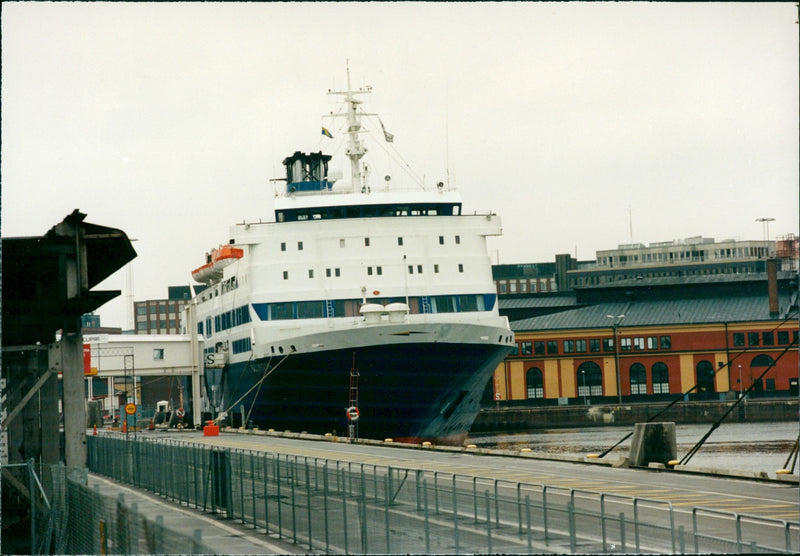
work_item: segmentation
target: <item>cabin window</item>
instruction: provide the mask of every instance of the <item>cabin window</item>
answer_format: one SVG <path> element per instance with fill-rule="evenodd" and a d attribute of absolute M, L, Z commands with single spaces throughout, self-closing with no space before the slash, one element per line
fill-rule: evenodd
<path fill-rule="evenodd" d="M 370 239 L 369 237 L 365 237 L 364 240 L 364 245 L 368 247 L 369 245 L 370 247 Z"/>
<path fill-rule="evenodd" d="M 288 280 L 288 271 L 283 271 L 283 278 L 284 280 Z"/>
<path fill-rule="evenodd" d="M 314 271 L 313 269 L 309 269 L 308 272 L 308 277 L 311 279 L 315 278 L 314 277 Z"/>
<path fill-rule="evenodd" d="M 367 267 L 367 274 L 371 276 L 373 273 L 373 268 L 371 267 Z"/>
<path fill-rule="evenodd" d="M 298 241 L 297 246 L 298 250 L 303 250 L 303 243 L 302 241 Z"/>
<path fill-rule="evenodd" d="M 285 242 L 281 242 L 280 247 L 281 251 L 286 251 L 286 244 Z"/>
<path fill-rule="evenodd" d="M 326 268 L 326 277 L 331 277 L 332 273 L 330 268 Z"/>
<path fill-rule="evenodd" d="M 345 246 L 345 240 L 346 239 L 342 238 L 339 240 L 340 246 L 340 248 L 344 248 Z"/>
<path fill-rule="evenodd" d="M 398 246 L 402 246 L 403 244 L 403 237 L 399 237 L 398 236 L 397 241 Z"/>
<path fill-rule="evenodd" d="M 459 263 L 458 266 L 458 271 L 463 274 L 464 270 L 463 264 Z"/>
<path fill-rule="evenodd" d="M 434 264 L 434 273 L 439 273 L 439 266 L 438 264 Z"/>
<path fill-rule="evenodd" d="M 417 265 L 417 271 L 420 275 L 423 271 L 423 269 L 422 265 Z"/>
<path fill-rule="evenodd" d="M 335 268 L 334 271 L 335 277 L 340 277 L 340 268 Z"/>
<path fill-rule="evenodd" d="M 376 269 L 377 275 L 382 275 L 382 268 L 381 266 L 377 266 Z"/>
<path fill-rule="evenodd" d="M 460 244 L 460 237 L 461 236 L 457 235 L 455 237 L 455 242 L 456 244 Z"/>
<path fill-rule="evenodd" d="M 444 236 L 439 236 L 439 244 L 442 245 L 444 244 Z"/>
<path fill-rule="evenodd" d="M 153 359 L 156 360 L 163 360 L 164 358 L 164 349 L 162 348 L 155 348 L 153 351 Z"/>
<path fill-rule="evenodd" d="M 408 265 L 408 272 L 409 274 L 413 274 L 413 265 Z"/>

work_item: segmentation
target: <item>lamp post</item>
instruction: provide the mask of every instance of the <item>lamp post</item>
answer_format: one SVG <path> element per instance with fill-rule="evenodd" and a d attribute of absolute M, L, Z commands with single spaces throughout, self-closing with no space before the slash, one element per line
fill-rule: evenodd
<path fill-rule="evenodd" d="M 741 364 L 738 365 L 739 377 L 739 381 L 738 379 L 739 385 L 739 398 L 743 397 L 742 396 L 742 389 L 741 370 Z"/>
<path fill-rule="evenodd" d="M 623 313 L 619 315 L 607 315 L 608 318 L 612 319 L 612 325 L 613 339 L 615 351 L 615 370 L 619 403 L 622 404 L 621 386 L 620 377 L 620 360 L 617 329 L 618 329 L 620 321 L 626 317 Z"/>
<path fill-rule="evenodd" d="M 581 372 L 581 376 L 583 389 L 584 405 L 587 405 L 587 397 L 585 381 L 585 370 L 581 368 L 580 374 Z"/>

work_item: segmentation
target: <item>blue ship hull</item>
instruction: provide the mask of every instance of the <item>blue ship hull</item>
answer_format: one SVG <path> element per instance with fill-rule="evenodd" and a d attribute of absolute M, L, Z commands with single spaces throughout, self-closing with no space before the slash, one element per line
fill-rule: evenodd
<path fill-rule="evenodd" d="M 384 345 L 310 353 L 293 353 L 284 359 L 278 357 L 234 364 L 207 374 L 207 381 L 219 384 L 222 391 L 221 408 L 227 408 L 252 388 L 254 389 L 228 411 L 235 427 L 242 422 L 242 408 L 244 417 L 259 428 L 347 436 L 349 423 L 346 410 L 350 404 L 351 369 L 357 369 L 357 391 L 359 416 L 356 431 L 359 438 L 383 439 L 388 438 L 401 442 L 418 442 L 428 440 L 440 443 L 461 444 L 479 411 L 482 396 L 489 378 L 511 348 L 500 345 L 435 343 L 411 343 L 400 345 Z M 255 386 L 266 373 L 270 373 L 260 386 Z"/>

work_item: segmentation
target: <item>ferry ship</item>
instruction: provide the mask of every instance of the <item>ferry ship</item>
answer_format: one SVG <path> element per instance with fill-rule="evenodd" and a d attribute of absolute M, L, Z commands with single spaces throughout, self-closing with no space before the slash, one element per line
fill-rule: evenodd
<path fill-rule="evenodd" d="M 205 288 L 194 297 L 197 333 L 205 349 L 204 371 L 207 400 L 214 417 L 232 424 L 291 431 L 411 442 L 462 443 L 477 414 L 487 382 L 515 342 L 506 318 L 499 315 L 486 237 L 501 235 L 501 219 L 493 213 L 463 213 L 461 195 L 440 181 L 434 188 L 393 188 L 389 174 L 374 185 L 364 161 L 366 139 L 371 133 L 361 99 L 371 88 L 352 89 L 348 67 L 346 90 L 329 94 L 342 96 L 341 127 L 334 130 L 345 142 L 351 180 L 344 180 L 328 167 L 332 156 L 318 152 L 296 152 L 283 160 L 286 174 L 274 201 L 274 220 L 232 226 L 228 243 L 208 253 L 204 264 L 191 273 Z M 380 121 L 379 139 L 392 140 Z M 325 126 L 321 134 L 334 137 Z"/>

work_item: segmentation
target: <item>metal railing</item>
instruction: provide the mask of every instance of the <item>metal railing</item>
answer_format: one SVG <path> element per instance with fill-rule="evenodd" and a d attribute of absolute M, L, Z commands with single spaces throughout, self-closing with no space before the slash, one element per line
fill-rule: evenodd
<path fill-rule="evenodd" d="M 676 512 L 670 502 L 583 490 L 442 472 L 357 463 L 311 457 L 214 447 L 166 439 L 128 438 L 102 435 L 88 438 L 89 470 L 161 495 L 180 504 L 215 513 L 315 551 L 330 553 L 593 553 L 600 552 L 657 553 L 750 552 L 791 553 L 800 548 L 799 523 L 704 509 Z"/>

